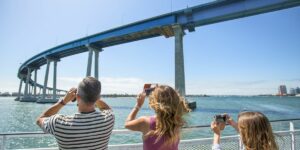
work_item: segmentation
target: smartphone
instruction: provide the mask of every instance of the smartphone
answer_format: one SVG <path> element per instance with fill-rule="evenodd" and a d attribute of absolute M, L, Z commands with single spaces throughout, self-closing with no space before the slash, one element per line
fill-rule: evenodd
<path fill-rule="evenodd" d="M 221 123 L 225 123 L 227 119 L 226 116 L 227 115 L 215 115 L 214 118 L 216 122 Z"/>
<path fill-rule="evenodd" d="M 159 85 L 157 84 L 144 84 L 144 90 L 146 94 L 146 96 L 149 96 L 150 95 L 153 90 L 154 92 L 154 89 Z"/>

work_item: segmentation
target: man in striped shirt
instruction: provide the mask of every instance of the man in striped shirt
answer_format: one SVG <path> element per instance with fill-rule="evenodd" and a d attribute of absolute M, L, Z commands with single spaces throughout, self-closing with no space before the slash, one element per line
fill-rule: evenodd
<path fill-rule="evenodd" d="M 110 136 L 113 129 L 114 123 L 114 115 L 111 109 L 104 101 L 100 99 L 101 85 L 100 81 L 92 77 L 85 77 L 79 84 L 77 89 L 75 88 L 70 89 L 66 95 L 56 103 L 38 117 L 37 124 L 42 128 L 44 132 L 54 135 L 58 144 L 59 148 L 63 150 L 66 149 L 78 150 L 80 149 L 84 150 L 95 149 L 107 149 Z M 58 114 L 59 110 L 69 102 L 75 99 L 76 97 L 78 109 L 78 113 L 71 116 L 62 115 Z M 100 110 L 101 111 L 95 111 L 95 104 Z"/>

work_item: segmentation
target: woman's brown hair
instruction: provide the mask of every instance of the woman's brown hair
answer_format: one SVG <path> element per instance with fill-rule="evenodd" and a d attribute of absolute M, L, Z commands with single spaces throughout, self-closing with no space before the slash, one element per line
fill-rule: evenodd
<path fill-rule="evenodd" d="M 246 150 L 278 150 L 278 149 L 272 130 L 272 128 L 268 119 L 265 115 L 259 112 L 243 112 L 239 114 L 238 119 L 238 126 L 241 137 Z"/>
<path fill-rule="evenodd" d="M 163 85 L 159 85 L 161 86 L 156 87 L 149 97 L 149 104 L 150 108 L 154 109 L 154 110 L 156 114 L 156 129 L 152 131 L 151 130 L 147 136 L 151 135 L 155 135 L 157 136 L 156 143 L 160 138 L 164 137 L 166 146 L 167 145 L 171 145 L 172 143 L 176 143 L 179 139 L 181 126 L 182 127 L 183 126 L 185 122 L 183 118 L 183 115 L 190 111 L 186 102 L 184 98 L 180 96 L 180 94 L 172 88 L 168 86 Z"/>

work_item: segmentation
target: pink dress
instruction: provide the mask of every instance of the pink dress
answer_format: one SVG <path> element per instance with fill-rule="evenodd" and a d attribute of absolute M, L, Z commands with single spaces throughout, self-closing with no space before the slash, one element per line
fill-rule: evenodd
<path fill-rule="evenodd" d="M 175 143 L 170 146 L 166 147 L 167 146 L 164 146 L 165 137 L 163 137 L 156 143 L 155 143 L 157 136 L 148 136 L 148 138 L 147 136 L 145 140 L 144 138 L 143 145 L 143 149 L 146 150 L 178 150 L 179 139 L 176 143 Z M 156 126 L 156 118 L 152 116 L 151 118 L 150 116 L 150 130 L 155 130 Z"/>

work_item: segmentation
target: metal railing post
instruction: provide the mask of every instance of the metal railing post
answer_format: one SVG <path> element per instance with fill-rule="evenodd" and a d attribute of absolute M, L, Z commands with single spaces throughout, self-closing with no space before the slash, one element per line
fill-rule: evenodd
<path fill-rule="evenodd" d="M 240 134 L 238 139 L 239 141 L 239 150 L 243 150 L 243 145 L 242 140 Z"/>
<path fill-rule="evenodd" d="M 291 150 L 295 150 L 295 138 L 294 131 L 295 133 L 294 124 L 291 120 L 290 124 L 290 128 L 291 140 Z"/>
<path fill-rule="evenodd" d="M 6 141 L 6 137 L 5 134 L 2 138 L 2 141 L 1 150 L 4 150 L 6 145 L 5 146 Z"/>

